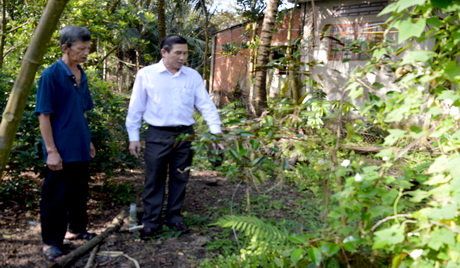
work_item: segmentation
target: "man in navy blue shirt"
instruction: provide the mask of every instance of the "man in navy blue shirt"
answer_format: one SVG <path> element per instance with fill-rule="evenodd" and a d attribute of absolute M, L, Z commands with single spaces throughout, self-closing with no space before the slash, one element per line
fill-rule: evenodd
<path fill-rule="evenodd" d="M 80 65 L 86 61 L 91 47 L 91 34 L 86 28 L 74 26 L 67 26 L 60 31 L 60 43 L 63 56 L 43 72 L 39 83 L 35 113 L 39 118 L 46 163 L 46 176 L 42 188 L 40 207 L 42 238 L 44 243 L 43 252 L 48 260 L 53 261 L 62 255 L 62 247 L 64 239 L 91 239 L 96 235 L 87 231 L 87 202 L 89 174 L 89 161 L 94 157 L 96 152 L 92 143 L 86 112 L 94 107 L 88 86 L 86 75 Z"/>

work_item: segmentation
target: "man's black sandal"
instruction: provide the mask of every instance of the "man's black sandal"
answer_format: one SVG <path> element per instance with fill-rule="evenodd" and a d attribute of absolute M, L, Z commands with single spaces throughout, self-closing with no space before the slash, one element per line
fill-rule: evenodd
<path fill-rule="evenodd" d="M 73 237 L 67 239 L 69 240 L 90 240 L 97 236 L 95 233 L 83 232 L 81 233 L 77 234 Z"/>
<path fill-rule="evenodd" d="M 42 250 L 45 257 L 48 261 L 54 261 L 59 257 L 63 255 L 62 251 L 57 247 L 55 246 L 51 246 L 47 248 Z"/>

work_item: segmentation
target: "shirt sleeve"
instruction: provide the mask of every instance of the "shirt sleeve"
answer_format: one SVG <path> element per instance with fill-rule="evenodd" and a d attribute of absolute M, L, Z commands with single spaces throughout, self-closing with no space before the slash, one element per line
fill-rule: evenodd
<path fill-rule="evenodd" d="M 142 119 L 146 108 L 147 94 L 144 87 L 143 82 L 143 73 L 141 69 L 137 75 L 133 86 L 132 93 L 129 105 L 128 112 L 126 120 L 126 126 L 129 138 L 129 141 L 140 141 L 140 137 L 139 130 L 142 124 Z"/>
<path fill-rule="evenodd" d="M 89 89 L 88 82 L 86 74 L 85 75 L 86 79 L 85 80 L 86 85 L 85 86 L 84 105 L 85 105 L 84 109 L 85 111 L 89 110 L 94 109 L 94 104 L 92 99 L 90 90 Z"/>
<path fill-rule="evenodd" d="M 43 114 L 53 114 L 55 111 L 53 100 L 54 100 L 53 94 L 54 90 L 54 85 L 53 80 L 50 73 L 46 72 L 43 72 L 39 82 L 37 93 L 35 112 L 36 115 Z"/>
<path fill-rule="evenodd" d="M 212 101 L 208 93 L 205 88 L 203 81 L 200 75 L 196 74 L 194 78 L 195 96 L 195 106 L 197 110 L 201 113 L 207 124 L 211 133 L 216 134 L 222 133 L 221 127 L 222 123 L 219 116 L 217 109 L 215 105 Z"/>

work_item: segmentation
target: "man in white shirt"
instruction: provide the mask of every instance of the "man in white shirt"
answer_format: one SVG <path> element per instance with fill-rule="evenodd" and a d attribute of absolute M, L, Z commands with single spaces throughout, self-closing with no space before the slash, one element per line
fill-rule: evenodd
<path fill-rule="evenodd" d="M 209 127 L 211 133 L 216 134 L 221 133 L 221 121 L 216 108 L 205 88 L 202 78 L 198 72 L 184 65 L 188 57 L 188 44 L 185 38 L 178 35 L 167 35 L 161 44 L 162 61 L 144 68 L 138 71 L 133 88 L 126 123 L 130 142 L 129 149 L 132 155 L 140 158 L 141 150 L 139 131 L 143 119 L 149 126 L 146 134 L 144 158 L 146 167 L 145 172 L 145 187 L 143 196 L 144 214 L 142 221 L 144 228 L 141 234 L 141 239 L 146 240 L 155 236 L 162 227 L 161 214 L 166 184 L 166 179 L 169 174 L 168 196 L 165 219 L 168 226 L 176 229 L 183 233 L 189 232 L 181 214 L 182 205 L 189 176 L 189 172 L 184 170 L 192 163 L 193 154 L 190 141 L 179 141 L 175 138 L 182 134 L 194 134 L 193 126 L 195 122 L 193 116 L 195 108 L 201 113 Z"/>

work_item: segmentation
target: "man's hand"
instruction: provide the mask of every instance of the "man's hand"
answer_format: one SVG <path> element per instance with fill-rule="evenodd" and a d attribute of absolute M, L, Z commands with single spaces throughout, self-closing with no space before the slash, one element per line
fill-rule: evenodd
<path fill-rule="evenodd" d="M 225 149 L 225 147 L 223 143 L 217 143 L 219 144 L 213 143 L 211 145 L 213 150 L 218 150 L 216 149 L 223 150 Z"/>
<path fill-rule="evenodd" d="M 131 154 L 137 158 L 139 158 L 141 154 L 141 145 L 139 141 L 131 141 L 129 145 L 129 150 Z"/>
<path fill-rule="evenodd" d="M 96 150 L 92 142 L 90 144 L 90 154 L 91 158 L 94 158 L 96 155 Z"/>
<path fill-rule="evenodd" d="M 58 151 L 56 150 L 57 151 L 48 152 L 47 161 L 46 163 L 49 169 L 55 171 L 61 170 L 63 169 L 62 160 Z"/>

